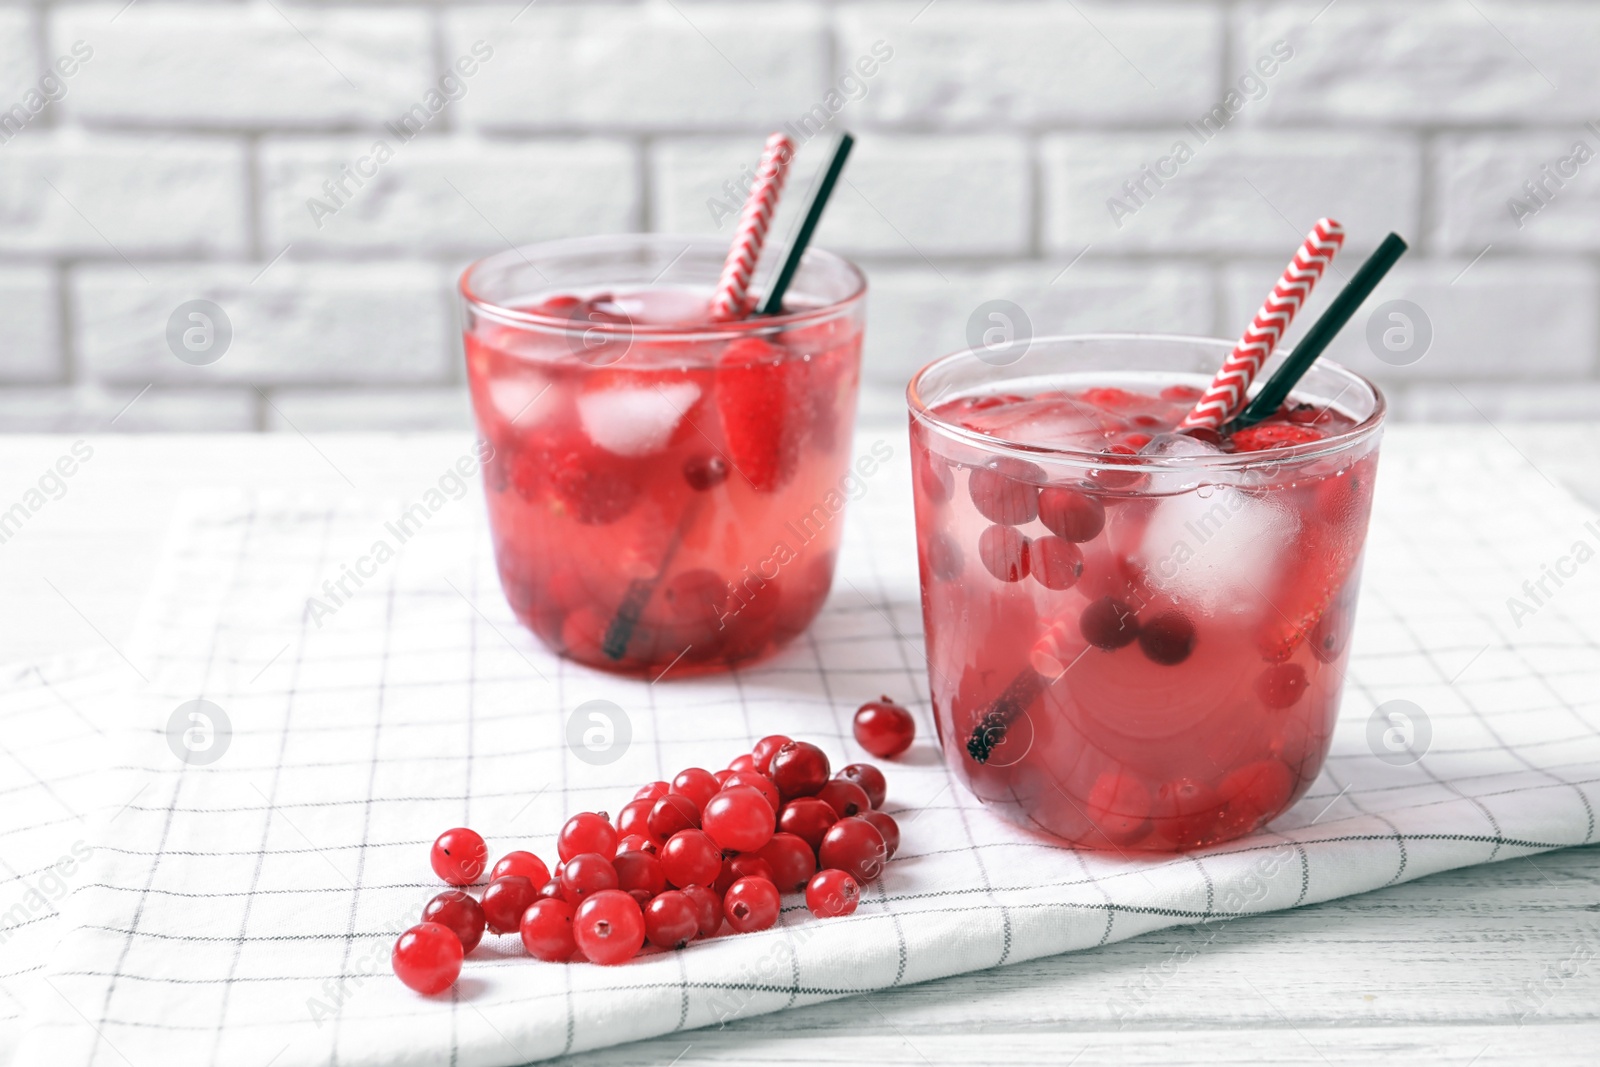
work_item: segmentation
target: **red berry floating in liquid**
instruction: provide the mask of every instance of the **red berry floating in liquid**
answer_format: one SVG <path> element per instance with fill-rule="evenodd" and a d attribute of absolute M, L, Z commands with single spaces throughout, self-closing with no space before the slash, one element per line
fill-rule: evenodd
<path fill-rule="evenodd" d="M 1124 647 L 1136 640 L 1138 635 L 1138 622 L 1133 608 L 1116 598 L 1105 596 L 1091 603 L 1083 611 L 1080 617 L 1080 631 L 1084 639 L 1096 647 L 1109 651 Z"/>
<path fill-rule="evenodd" d="M 574 914 L 573 925 L 574 936 L 578 947 L 590 961 L 602 965 L 617 965 L 633 958 L 643 946 L 645 935 L 645 922 L 639 905 L 632 896 L 616 890 L 601 890 L 582 903 Z"/>
<path fill-rule="evenodd" d="M 859 885 L 853 876 L 844 870 L 830 869 L 818 872 L 805 887 L 805 898 L 808 909 L 818 918 L 826 918 L 846 916 L 854 913 L 858 906 L 860 893 Z"/>
<path fill-rule="evenodd" d="M 436 922 L 424 922 L 405 931 L 396 942 L 391 958 L 392 967 L 397 977 L 410 988 L 425 995 L 433 995 L 450 987 L 459 975 L 464 954 L 461 941 L 450 928 Z"/>
<path fill-rule="evenodd" d="M 1197 639 L 1194 625 L 1186 615 L 1176 612 L 1167 612 L 1139 625 L 1138 640 L 1141 648 L 1147 658 L 1158 664 L 1169 666 L 1177 665 L 1187 659 L 1193 650 Z"/>
<path fill-rule="evenodd" d="M 1074 543 L 1055 535 L 1048 535 L 1032 540 L 1029 545 L 1029 561 L 1033 577 L 1046 588 L 1057 591 L 1067 590 L 1074 586 L 1082 575 L 1084 564 L 1082 552 Z"/>
<path fill-rule="evenodd" d="M 1035 464 L 1008 458 L 998 458 L 971 471 L 968 482 L 969 494 L 976 509 L 991 522 L 1005 526 L 1019 526 L 1032 521 L 1038 514 L 1039 485 L 1045 481 L 1044 471 Z"/>
<path fill-rule="evenodd" d="M 474 831 L 466 828 L 455 828 L 442 833 L 432 846 L 430 861 L 434 872 L 447 883 L 458 886 L 473 884 L 485 873 L 488 860 L 488 850 L 483 838 Z"/>
<path fill-rule="evenodd" d="M 573 927 L 574 908 L 561 899 L 540 899 L 528 908 L 520 922 L 520 936 L 526 950 L 535 958 L 548 962 L 563 962 L 571 958 L 576 949 Z"/>
<path fill-rule="evenodd" d="M 1031 558 L 1029 538 L 1013 527 L 1001 525 L 990 525 L 979 535 L 978 552 L 980 561 L 988 572 L 997 580 L 1006 583 L 1014 583 L 1027 577 L 1031 570 Z"/>
<path fill-rule="evenodd" d="M 856 741 L 870 753 L 881 758 L 893 758 L 908 749 L 915 737 L 915 720 L 907 709 L 886 697 L 863 704 L 855 714 L 853 728 Z"/>
<path fill-rule="evenodd" d="M 768 929 L 776 923 L 780 908 L 780 895 L 776 886 L 765 878 L 745 877 L 734 882 L 727 891 L 724 900 L 724 913 L 728 923 L 736 932 L 745 933 Z"/>
<path fill-rule="evenodd" d="M 1268 668 L 1255 681 L 1255 691 L 1264 706 L 1273 710 L 1284 710 L 1296 704 L 1310 684 L 1302 666 L 1297 663 L 1285 663 Z"/>
<path fill-rule="evenodd" d="M 480 943 L 486 924 L 484 912 L 478 901 L 469 894 L 459 889 L 452 889 L 438 894 L 425 905 L 422 914 L 422 921 L 436 923 L 450 929 L 461 943 L 463 953 L 469 953 Z"/>

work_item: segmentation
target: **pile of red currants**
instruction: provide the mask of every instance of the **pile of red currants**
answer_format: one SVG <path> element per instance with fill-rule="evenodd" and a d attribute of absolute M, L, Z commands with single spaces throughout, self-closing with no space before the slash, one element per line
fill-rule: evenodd
<path fill-rule="evenodd" d="M 862 885 L 876 878 L 899 845 L 899 826 L 880 809 L 887 793 L 884 775 L 871 764 L 852 764 L 830 777 L 830 761 L 818 746 L 776 735 L 764 738 L 720 772 L 694 768 L 642 787 L 613 821 L 604 813 L 579 813 L 568 820 L 557 837 L 558 864 L 553 873 L 539 857 L 527 851 L 510 851 L 493 865 L 480 900 L 461 888 L 448 889 L 427 902 L 420 923 L 401 934 L 392 954 L 393 969 L 404 984 L 423 994 L 435 994 L 449 987 L 485 932 L 519 935 L 529 955 L 548 962 L 583 960 L 606 965 L 625 963 L 648 944 L 670 950 L 719 932 L 724 922 L 738 933 L 765 930 L 777 922 L 781 892 L 803 893 L 808 909 L 818 917 L 846 916 L 856 911 Z M 432 846 L 431 865 L 440 878 L 456 888 L 476 885 L 489 865 L 484 838 L 468 828 L 448 829 Z M 874 755 L 891 756 L 905 750 L 914 735 L 914 721 L 907 710 L 885 698 L 863 706 L 855 720 L 856 739 Z"/>

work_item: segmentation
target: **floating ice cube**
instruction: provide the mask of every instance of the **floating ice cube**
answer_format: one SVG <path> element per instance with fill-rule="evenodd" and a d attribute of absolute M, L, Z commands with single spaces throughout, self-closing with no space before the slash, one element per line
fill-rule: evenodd
<path fill-rule="evenodd" d="M 1151 474 L 1150 492 L 1161 494 L 1170 494 L 1194 489 L 1205 479 L 1204 472 L 1196 469 L 1196 464 L 1188 462 L 1191 457 L 1195 458 L 1222 454 L 1220 449 L 1208 443 L 1187 435 L 1174 433 L 1163 433 L 1155 436 L 1140 449 L 1140 457 L 1149 457 L 1158 464 L 1172 461 L 1170 468 Z"/>
<path fill-rule="evenodd" d="M 1297 533 L 1300 521 L 1293 513 L 1270 502 L 1228 486 L 1214 486 L 1157 501 L 1138 554 L 1152 585 L 1206 614 L 1258 614 L 1263 608 L 1260 591 L 1269 588 Z"/>
<path fill-rule="evenodd" d="M 685 414 L 701 395 L 700 387 L 693 382 L 680 381 L 669 383 L 618 387 L 582 393 L 576 401 L 581 425 L 591 440 L 601 448 L 620 456 L 639 457 L 657 452 L 666 447 Z"/>
<path fill-rule="evenodd" d="M 550 383 L 545 377 L 535 374 L 524 374 L 511 377 L 492 378 L 488 383 L 488 393 L 494 409 L 505 422 L 519 429 L 525 429 L 539 422 L 554 409 L 553 397 L 548 394 Z"/>

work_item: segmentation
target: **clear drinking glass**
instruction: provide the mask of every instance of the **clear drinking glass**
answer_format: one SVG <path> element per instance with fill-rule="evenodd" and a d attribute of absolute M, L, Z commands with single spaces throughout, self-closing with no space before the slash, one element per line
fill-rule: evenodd
<path fill-rule="evenodd" d="M 490 522 L 503 589 L 518 617 L 554 650 L 592 666 L 653 676 L 724 667 L 761 657 L 801 632 L 817 614 L 830 587 L 843 518 L 836 488 L 847 471 L 863 330 L 865 279 L 855 265 L 820 249 L 807 250 L 778 315 L 712 324 L 705 314 L 727 249 L 724 240 L 662 235 L 613 235 L 557 241 L 501 253 L 470 266 L 461 278 L 467 370 L 477 423 L 494 456 L 484 465 Z"/>
<path fill-rule="evenodd" d="M 1232 441 L 1261 450 L 1229 452 L 1170 433 L 1229 352 L 1231 341 L 1153 335 L 1092 335 L 1033 340 L 1020 359 L 974 348 L 923 367 L 908 386 L 918 545 L 931 692 L 944 756 L 974 794 L 1014 821 L 1085 847 L 1166 850 L 1201 846 L 1246 834 L 1289 807 L 1310 786 L 1326 757 L 1340 700 L 1385 406 L 1373 383 L 1325 359 L 1315 363 L 1277 416 Z"/>

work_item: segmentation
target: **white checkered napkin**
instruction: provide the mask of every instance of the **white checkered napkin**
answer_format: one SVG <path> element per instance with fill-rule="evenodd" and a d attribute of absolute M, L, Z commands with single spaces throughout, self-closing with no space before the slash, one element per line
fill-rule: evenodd
<path fill-rule="evenodd" d="M 246 1064 L 515 1063 L 1122 939 L 1147 930 L 1326 900 L 1450 868 L 1594 840 L 1600 762 L 1595 706 L 1600 689 L 1600 563 L 1570 564 L 1576 541 L 1600 542 L 1588 515 L 1493 436 L 1393 434 L 1385 459 L 1347 702 L 1324 778 L 1267 833 L 1188 856 L 1146 859 L 1060 849 L 996 820 L 954 783 L 937 756 L 925 704 L 917 706 L 922 740 L 889 771 L 890 808 L 904 827 L 902 851 L 852 918 L 815 921 L 791 898 L 776 929 L 646 955 L 620 968 L 535 963 L 509 938 L 492 938 L 472 956 L 452 994 L 420 999 L 388 974 L 388 947 L 438 885 L 426 866 L 429 841 L 446 826 L 472 824 L 500 851 L 527 846 L 549 857 L 554 832 L 571 812 L 619 808 L 638 784 L 690 765 L 716 766 L 775 730 L 819 743 L 839 762 L 862 757 L 848 736 L 854 705 L 880 691 L 913 701 L 926 693 L 905 464 L 877 478 L 853 513 L 836 591 L 817 625 L 774 661 L 735 674 L 653 684 L 610 677 L 553 659 L 513 622 L 495 582 L 478 500 L 451 503 L 316 625 L 305 601 L 385 538 L 385 507 L 270 502 L 205 512 L 185 524 L 154 596 L 138 659 L 153 679 L 141 729 L 126 740 L 128 755 L 152 768 L 151 786 L 120 818 L 64 916 L 69 927 L 46 972 L 61 995 L 41 1000 L 17 1063 Z M 203 696 L 225 710 L 233 732 L 215 763 L 183 765 L 162 729 L 177 704 Z M 566 742 L 568 715 L 587 700 L 613 700 L 630 740 L 610 763 L 581 759 Z M 1565 557 L 1563 583 L 1513 619 L 1506 601 Z M 1138 996 L 1107 979 L 1107 1017 L 1138 1013 Z M 1393 766 L 1390 731 L 1409 732 L 1422 761 Z M 1415 708 L 1369 726 L 1374 709 L 1400 699 Z"/>
<path fill-rule="evenodd" d="M 118 792 L 115 756 L 105 741 L 113 730 L 122 689 L 139 679 L 133 669 L 107 650 L 0 667 L 0 1064 L 8 1062 L 24 1027 L 29 1003 L 39 995 L 52 996 L 40 975 L 61 932 L 60 909 L 67 894 L 90 880 L 85 865 L 102 824 L 118 815 L 121 805 L 134 798 L 132 790 Z"/>

